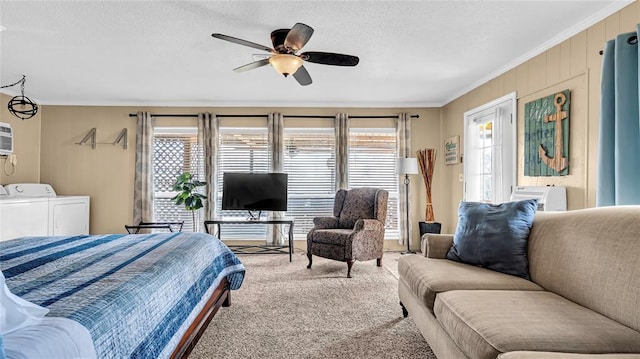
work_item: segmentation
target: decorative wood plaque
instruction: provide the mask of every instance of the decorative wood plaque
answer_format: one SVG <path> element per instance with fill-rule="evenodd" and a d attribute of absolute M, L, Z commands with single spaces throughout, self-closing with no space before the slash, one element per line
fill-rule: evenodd
<path fill-rule="evenodd" d="M 570 90 L 563 91 L 525 104 L 524 127 L 524 176 L 563 176 L 569 174 L 569 118 Z"/>
<path fill-rule="evenodd" d="M 449 138 L 445 142 L 445 164 L 449 165 L 450 164 L 455 164 L 460 162 L 459 147 L 459 136 L 454 136 Z"/>

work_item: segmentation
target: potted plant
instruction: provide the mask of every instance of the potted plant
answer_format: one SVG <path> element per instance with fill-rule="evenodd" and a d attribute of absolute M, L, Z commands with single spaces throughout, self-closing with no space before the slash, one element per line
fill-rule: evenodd
<path fill-rule="evenodd" d="M 206 185 L 206 183 L 193 178 L 192 174 L 188 172 L 184 172 L 178 176 L 173 186 L 173 190 L 179 192 L 171 199 L 175 201 L 176 205 L 184 205 L 186 210 L 191 211 L 192 215 L 193 231 L 197 232 L 197 223 L 195 215 L 195 211 L 204 207 L 202 199 L 206 199 L 207 197 L 197 192 L 197 188 Z"/>
<path fill-rule="evenodd" d="M 434 233 L 439 234 L 441 231 L 441 223 L 435 222 L 434 213 L 432 205 L 432 196 L 431 191 L 433 179 L 433 174 L 435 163 L 436 153 L 436 149 L 424 149 L 417 151 L 418 161 L 425 182 L 426 190 L 426 198 L 427 202 L 426 205 L 425 222 L 419 222 L 420 238 L 426 233 Z"/>

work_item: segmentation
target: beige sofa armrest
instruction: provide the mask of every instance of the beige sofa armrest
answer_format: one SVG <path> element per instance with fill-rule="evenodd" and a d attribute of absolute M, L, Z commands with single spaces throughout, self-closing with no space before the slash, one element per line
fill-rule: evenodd
<path fill-rule="evenodd" d="M 446 256 L 453 243 L 453 234 L 435 234 L 427 233 L 422 236 L 421 250 L 424 256 L 430 258 L 437 258 L 442 259 L 446 258 Z"/>

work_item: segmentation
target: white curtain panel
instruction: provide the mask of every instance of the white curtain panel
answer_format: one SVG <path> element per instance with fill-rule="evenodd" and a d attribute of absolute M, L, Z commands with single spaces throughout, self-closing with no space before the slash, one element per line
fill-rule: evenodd
<path fill-rule="evenodd" d="M 282 113 L 268 113 L 268 121 L 267 125 L 268 129 L 268 136 L 269 150 L 271 155 L 270 168 L 271 172 L 283 172 L 283 162 L 284 146 L 283 142 L 284 138 L 284 122 Z M 267 245 L 284 245 L 285 241 L 283 237 L 279 234 L 284 232 L 282 230 L 282 225 L 273 225 L 268 227 L 266 241 Z M 271 214 L 271 218 L 282 218 L 285 213 L 278 211 L 273 211 Z"/>
<path fill-rule="evenodd" d="M 339 189 L 348 189 L 348 170 L 349 162 L 348 164 L 349 144 L 349 116 L 345 113 L 337 113 L 334 120 L 335 132 L 336 160 L 336 191 Z"/>
<path fill-rule="evenodd" d="M 207 196 L 203 210 L 203 218 L 206 220 L 216 217 L 216 195 L 218 172 L 218 167 L 216 166 L 218 153 L 219 125 L 219 120 L 214 114 L 208 113 L 198 113 L 198 148 L 203 151 L 202 156 L 204 160 L 204 179 L 200 179 L 207 182 L 205 195 Z"/>
<path fill-rule="evenodd" d="M 153 222 L 153 216 L 153 143 L 154 119 L 150 113 L 146 112 L 137 112 L 136 142 L 135 176 L 134 189 L 133 224 L 137 224 L 141 222 Z"/>
<path fill-rule="evenodd" d="M 268 113 L 268 121 L 267 125 L 268 129 L 268 136 L 269 148 L 271 155 L 271 159 L 270 168 L 272 172 L 282 172 L 283 168 L 283 155 L 284 151 L 283 138 L 284 137 L 283 132 L 284 126 L 282 113 Z"/>
<path fill-rule="evenodd" d="M 409 244 L 412 244 L 411 237 L 406 234 L 410 234 L 411 222 L 411 217 L 407 222 L 407 215 L 406 211 L 407 205 L 407 187 L 404 183 L 404 175 L 399 175 L 398 180 L 398 195 L 399 193 L 398 204 L 399 234 L 399 245 L 406 245 L 405 237 L 409 238 Z M 411 157 L 411 116 L 407 113 L 400 113 L 396 122 L 397 152 L 397 156 L 401 158 L 407 157 Z M 411 197 L 410 193 L 408 197 L 409 201 L 409 208 L 411 208 Z"/>

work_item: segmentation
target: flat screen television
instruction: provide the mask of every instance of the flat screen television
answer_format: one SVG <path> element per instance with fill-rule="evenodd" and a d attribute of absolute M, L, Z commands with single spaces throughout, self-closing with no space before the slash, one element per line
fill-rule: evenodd
<path fill-rule="evenodd" d="M 287 211 L 287 183 L 288 177 L 286 173 L 254 173 L 232 172 L 225 172 L 223 175 L 223 187 L 222 210 L 240 210 L 255 211 Z"/>

